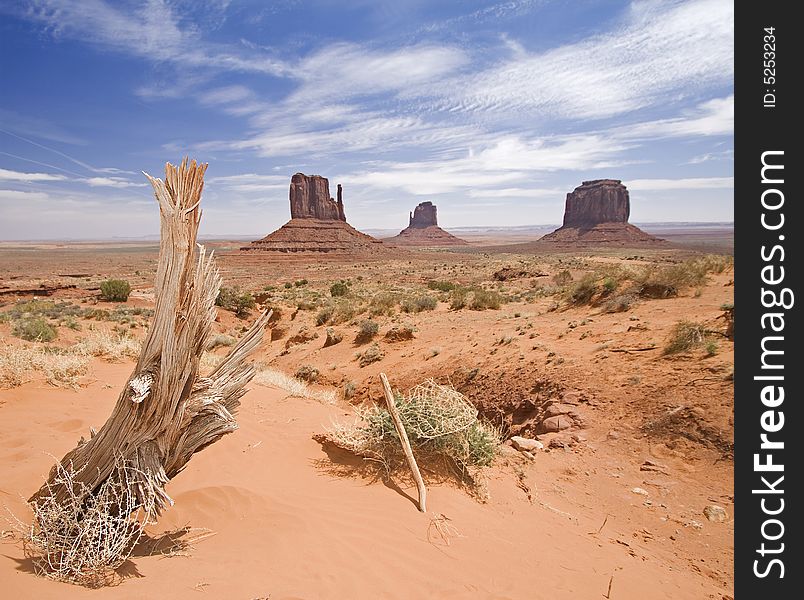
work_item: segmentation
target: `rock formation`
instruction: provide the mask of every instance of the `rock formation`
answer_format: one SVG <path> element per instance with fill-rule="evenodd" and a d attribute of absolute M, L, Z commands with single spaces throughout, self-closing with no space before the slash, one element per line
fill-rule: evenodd
<path fill-rule="evenodd" d="M 384 241 L 394 245 L 438 246 L 466 245 L 467 242 L 447 232 L 437 225 L 437 208 L 430 200 L 419 204 L 410 214 L 408 227 L 395 236 Z"/>
<path fill-rule="evenodd" d="M 584 245 L 602 245 L 637 246 L 662 244 L 664 241 L 649 235 L 628 222 L 630 211 L 630 201 L 628 189 L 619 180 L 603 179 L 586 181 L 567 195 L 563 223 L 562 227 L 540 239 L 540 243 L 569 246 Z"/>
<path fill-rule="evenodd" d="M 319 175 L 308 176 L 301 173 L 297 173 L 292 176 L 289 194 L 291 213 L 291 219 L 300 219 L 309 218 L 323 220 L 332 220 L 345 221 L 342 198 L 342 187 L 338 183 L 338 198 L 337 202 L 330 197 L 329 184 L 327 179 Z"/>
<path fill-rule="evenodd" d="M 349 253 L 382 248 L 380 241 L 356 230 L 346 222 L 343 200 L 343 190 L 341 184 L 337 184 L 337 200 L 330 197 L 329 184 L 328 179 L 319 175 L 308 176 L 297 172 L 291 179 L 289 194 L 291 220 L 277 230 L 260 240 L 254 241 L 248 246 L 240 249 L 246 251 L 297 252 L 342 252 Z"/>

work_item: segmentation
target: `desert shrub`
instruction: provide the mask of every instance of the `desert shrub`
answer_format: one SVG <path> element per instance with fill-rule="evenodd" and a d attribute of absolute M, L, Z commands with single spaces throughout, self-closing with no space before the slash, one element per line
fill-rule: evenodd
<path fill-rule="evenodd" d="M 28 341 L 45 342 L 53 341 L 57 337 L 56 329 L 47 322 L 44 318 L 38 317 L 33 317 L 14 322 L 12 332 L 15 336 Z"/>
<path fill-rule="evenodd" d="M 56 474 L 53 484 L 47 484 L 50 493 L 29 503 L 34 516 L 33 525 L 28 526 L 20 522 L 15 523 L 18 533 L 22 534 L 25 556 L 30 559 L 37 573 L 45 577 L 95 588 L 113 584 L 119 576 L 115 572 L 129 557 L 155 511 L 155 494 L 147 476 L 120 457 L 115 463 L 111 474 L 98 489 L 91 490 L 82 482 L 79 473 L 57 462 L 54 467 Z M 67 492 L 67 501 L 56 499 L 54 487 Z"/>
<path fill-rule="evenodd" d="M 333 297 L 342 297 L 348 295 L 349 289 L 345 282 L 336 282 L 331 285 L 330 290 L 330 295 Z"/>
<path fill-rule="evenodd" d="M 575 305 L 579 305 L 588 304 L 596 294 L 598 290 L 595 274 L 586 274 L 576 283 L 571 287 L 568 293 L 568 303 Z"/>
<path fill-rule="evenodd" d="M 478 411 L 464 396 L 451 387 L 438 384 L 430 379 L 410 390 L 405 396 L 396 395 L 397 408 L 415 455 L 420 464 L 431 469 L 446 464 L 462 477 L 470 475 L 470 469 L 490 465 L 499 448 L 500 438 L 496 431 L 478 420 Z M 378 461 L 390 470 L 405 466 L 405 460 L 399 438 L 390 415 L 384 407 L 376 406 L 358 411 L 360 422 L 347 425 L 337 425 L 325 435 L 331 442 L 358 455 Z"/>
<path fill-rule="evenodd" d="M 565 286 L 572 282 L 573 278 L 571 274 L 568 270 L 564 270 L 556 274 L 551 278 L 555 286 L 561 287 Z"/>
<path fill-rule="evenodd" d="M 102 299 L 106 301 L 117 302 L 126 302 L 131 291 L 131 287 L 128 281 L 117 279 L 109 279 L 100 283 L 100 294 Z"/>
<path fill-rule="evenodd" d="M 466 307 L 469 293 L 469 289 L 462 287 L 458 287 L 451 292 L 450 301 L 450 310 L 460 310 Z"/>
<path fill-rule="evenodd" d="M 302 279 L 294 282 L 294 286 L 296 287 L 300 287 L 304 286 L 308 284 L 308 280 L 306 279 Z"/>
<path fill-rule="evenodd" d="M 335 307 L 331 305 L 326 306 L 319 311 L 316 316 L 316 325 L 321 326 L 327 323 L 331 320 L 333 316 L 335 311 Z"/>
<path fill-rule="evenodd" d="M 477 288 L 473 291 L 471 300 L 468 306 L 472 310 L 500 309 L 503 299 L 502 295 L 498 292 L 485 290 Z"/>
<path fill-rule="evenodd" d="M 603 279 L 602 285 L 602 290 L 603 294 L 607 296 L 615 292 L 618 286 L 618 282 L 614 277 L 608 276 Z"/>
<path fill-rule="evenodd" d="M 290 289 L 293 287 L 293 283 L 289 282 L 287 282 L 283 284 L 285 289 Z"/>
<path fill-rule="evenodd" d="M 409 297 L 403 299 L 400 305 L 403 312 L 410 313 L 416 313 L 424 311 L 434 310 L 438 304 L 438 300 L 434 297 L 426 294 Z"/>
<path fill-rule="evenodd" d="M 210 338 L 207 344 L 207 350 L 211 351 L 219 347 L 226 347 L 233 346 L 237 340 L 233 337 L 229 335 L 225 334 L 217 334 Z"/>
<path fill-rule="evenodd" d="M 710 339 L 705 345 L 705 351 L 708 357 L 714 356 L 718 350 L 718 346 L 716 342 Z"/>
<path fill-rule="evenodd" d="M 364 320 L 360 325 L 358 333 L 355 339 L 356 343 L 366 343 L 375 337 L 379 331 L 379 325 L 375 321 L 369 320 Z"/>
<path fill-rule="evenodd" d="M 334 324 L 346 323 L 350 321 L 360 312 L 362 312 L 362 308 L 359 307 L 354 303 L 348 300 L 342 300 L 335 305 L 335 309 L 331 321 Z"/>
<path fill-rule="evenodd" d="M 318 369 L 311 365 L 301 365 L 293 376 L 297 379 L 311 383 L 315 382 L 318 378 L 320 373 Z"/>
<path fill-rule="evenodd" d="M 218 306 L 234 313 L 238 318 L 246 318 L 250 313 L 250 309 L 254 308 L 256 304 L 256 300 L 252 294 L 248 292 L 242 292 L 237 288 L 221 287 L 215 303 Z"/>
<path fill-rule="evenodd" d="M 447 281 L 443 281 L 431 280 L 427 282 L 427 287 L 432 290 L 435 290 L 443 292 L 450 292 L 456 288 L 457 284 Z"/>
<path fill-rule="evenodd" d="M 664 349 L 664 354 L 668 355 L 687 351 L 703 345 L 707 338 L 707 330 L 703 324 L 685 320 L 681 320 L 676 323 L 671 331 Z"/>
<path fill-rule="evenodd" d="M 392 292 L 379 292 L 372 297 L 369 306 L 369 311 L 372 316 L 386 315 L 388 316 L 392 315 L 399 301 L 399 294 Z"/>
<path fill-rule="evenodd" d="M 385 354 L 376 342 L 375 342 L 364 351 L 358 355 L 359 364 L 361 368 L 373 363 L 381 360 L 384 358 Z"/>

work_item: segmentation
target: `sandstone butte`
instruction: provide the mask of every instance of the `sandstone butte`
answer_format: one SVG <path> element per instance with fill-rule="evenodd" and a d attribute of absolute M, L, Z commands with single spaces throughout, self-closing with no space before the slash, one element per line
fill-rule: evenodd
<path fill-rule="evenodd" d="M 419 204 L 410 214 L 409 225 L 396 236 L 383 240 L 392 245 L 426 246 L 436 247 L 443 246 L 468 245 L 466 241 L 451 234 L 439 227 L 437 221 L 437 208 L 430 200 Z"/>
<path fill-rule="evenodd" d="M 628 190 L 619 180 L 609 179 L 585 181 L 571 192 L 567 194 L 563 224 L 560 228 L 540 239 L 538 243 L 559 246 L 592 246 L 596 245 L 645 246 L 664 245 L 665 241 L 650 235 L 628 222 L 630 214 L 630 199 Z"/>
<path fill-rule="evenodd" d="M 306 175 L 302 173 L 297 173 L 292 176 L 289 192 L 291 219 L 279 229 L 241 249 L 248 252 L 259 251 L 280 252 L 284 253 L 309 252 L 351 253 L 367 251 L 374 251 L 382 249 L 382 242 L 355 229 L 346 222 L 343 200 L 343 187 L 337 184 L 337 201 L 330 196 L 329 183 L 328 179 L 319 175 Z"/>

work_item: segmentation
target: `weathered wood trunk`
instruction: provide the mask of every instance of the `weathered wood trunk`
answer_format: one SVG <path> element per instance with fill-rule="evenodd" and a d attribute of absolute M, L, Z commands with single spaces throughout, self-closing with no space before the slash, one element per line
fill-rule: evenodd
<path fill-rule="evenodd" d="M 133 483 L 139 506 L 152 507 L 155 516 L 172 501 L 164 489 L 167 482 L 184 468 L 192 455 L 237 428 L 234 414 L 255 370 L 245 360 L 260 342 L 269 314 L 263 314 L 210 375 L 199 376 L 199 363 L 216 314 L 215 301 L 222 281 L 211 256 L 195 243 L 201 216 L 200 200 L 206 166 L 185 160 L 177 167 L 167 163 L 164 181 L 145 174 L 153 186 L 161 215 L 161 244 L 155 284 L 156 298 L 154 314 L 136 366 L 120 395 L 110 417 L 97 433 L 64 456 L 60 464 L 73 474 L 72 480 L 91 493 L 115 473 L 115 466 L 121 459 L 141 474 Z M 34 503 L 48 496 L 64 502 L 77 490 L 66 490 L 54 466 L 46 483 L 29 500 Z"/>

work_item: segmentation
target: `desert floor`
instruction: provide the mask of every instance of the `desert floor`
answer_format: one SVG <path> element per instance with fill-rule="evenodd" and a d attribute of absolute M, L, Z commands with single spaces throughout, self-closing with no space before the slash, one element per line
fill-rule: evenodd
<path fill-rule="evenodd" d="M 9 598 L 405 598 L 498 598 L 721 599 L 733 596 L 733 342 L 725 337 L 724 305 L 733 304 L 734 272 L 730 262 L 714 260 L 701 280 L 664 299 L 630 295 L 628 273 L 663 269 L 701 258 L 690 249 L 592 251 L 570 254 L 509 254 L 474 248 L 459 252 L 420 251 L 354 258 L 239 256 L 236 243 L 215 243 L 225 285 L 254 293 L 260 305 L 280 310 L 256 356 L 261 368 L 239 410 L 240 429 L 199 453 L 166 488 L 175 501 L 121 570 L 119 585 L 94 591 L 34 576 L 11 523 L 0 521 L 0 590 Z M 0 247 L 0 313 L 10 315 L 0 322 L 0 503 L 23 521 L 30 519 L 23 499 L 38 488 L 51 464 L 106 419 L 128 375 L 152 305 L 156 245 L 142 244 L 5 244 Z M 494 464 L 480 473 L 481 489 L 472 491 L 454 479 L 424 470 L 429 485 L 428 514 L 416 511 L 414 485 L 403 474 L 374 478 L 361 460 L 314 440 L 335 422 L 354 420 L 354 405 L 381 399 L 380 371 L 403 391 L 429 377 L 460 389 L 506 437 L 513 433 L 539 438 L 546 448 L 529 456 L 504 444 Z M 59 336 L 48 344 L 23 341 L 14 335 L 14 307 L 33 298 L 58 305 L 49 317 Z M 454 307 L 454 292 L 428 288 L 428 282 L 447 282 L 500 294 L 501 306 L 484 310 Z M 681 320 L 700 323 L 710 341 L 671 355 L 662 352 L 674 327 Z M 550 403 L 572 405 L 576 416 L 570 429 L 539 434 L 539 422 Z M 212 363 L 250 321 L 221 308 L 216 329 L 223 343 L 206 360 Z M 135 291 L 123 305 L 98 301 L 98 283 L 109 276 L 129 279 Z M 600 286 L 612 278 L 613 293 L 596 288 L 589 302 L 569 302 L 572 291 L 591 272 Z M 365 343 L 353 341 L 362 322 L 370 319 L 380 327 L 375 339 Z M 438 300 L 433 310 L 403 312 L 404 303 L 426 295 Z M 319 372 L 315 382 L 303 385 L 291 378 L 304 365 Z M 726 508 L 726 521 L 709 521 L 703 511 L 709 504 Z M 330 298 L 330 285 L 343 279 L 350 291 L 343 299 Z M 394 341 L 384 336 L 394 328 L 410 331 L 413 339 Z M 609 312 L 611 294 L 628 296 L 620 312 Z M 339 344 L 324 348 L 327 328 L 344 337 Z M 76 358 L 67 368 L 45 360 L 59 354 Z M 378 360 L 361 366 L 361 357 L 376 344 Z M 177 551 L 172 541 L 184 538 L 191 546 Z M 557 284 L 565 270 L 573 281 Z M 95 346 L 81 341 L 96 336 Z"/>

